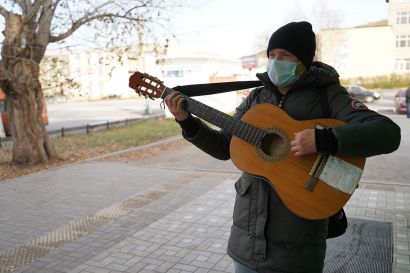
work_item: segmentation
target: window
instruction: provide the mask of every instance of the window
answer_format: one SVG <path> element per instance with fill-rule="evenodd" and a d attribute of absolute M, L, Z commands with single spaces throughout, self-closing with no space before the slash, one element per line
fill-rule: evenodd
<path fill-rule="evenodd" d="M 166 72 L 166 76 L 169 77 L 183 77 L 183 70 L 170 70 Z"/>
<path fill-rule="evenodd" d="M 397 35 L 396 38 L 396 47 L 410 47 L 410 35 Z"/>
<path fill-rule="evenodd" d="M 396 13 L 396 24 L 410 24 L 410 11 L 401 11 Z"/>
<path fill-rule="evenodd" d="M 410 58 L 405 58 L 401 59 L 396 59 L 395 62 L 395 70 L 399 72 L 406 72 L 410 71 Z"/>

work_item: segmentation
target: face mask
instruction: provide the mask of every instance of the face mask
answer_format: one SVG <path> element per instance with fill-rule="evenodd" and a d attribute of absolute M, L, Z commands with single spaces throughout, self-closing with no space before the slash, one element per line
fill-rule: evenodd
<path fill-rule="evenodd" d="M 269 77 L 273 84 L 277 86 L 288 86 L 292 84 L 298 80 L 300 75 L 296 75 L 296 68 L 298 64 L 295 62 L 286 61 L 271 59 L 268 60 L 267 69 L 267 73 Z"/>

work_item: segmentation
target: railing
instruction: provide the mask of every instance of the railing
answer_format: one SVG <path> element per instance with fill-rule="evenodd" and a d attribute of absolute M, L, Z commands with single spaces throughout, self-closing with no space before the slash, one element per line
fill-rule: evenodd
<path fill-rule="evenodd" d="M 151 115 L 146 117 L 140 118 L 129 119 L 114 121 L 107 121 L 107 122 L 90 125 L 88 124 L 81 126 L 71 127 L 67 128 L 63 127 L 61 129 L 53 130 L 48 131 L 48 135 L 50 139 L 75 135 L 90 134 L 88 133 L 108 130 L 112 128 L 116 128 L 128 125 L 129 124 L 133 124 L 148 120 L 163 118 L 165 116 L 162 114 L 158 115 Z M 3 138 L 0 139 L 0 147 L 12 147 L 12 139 L 9 135 L 9 137 Z"/>

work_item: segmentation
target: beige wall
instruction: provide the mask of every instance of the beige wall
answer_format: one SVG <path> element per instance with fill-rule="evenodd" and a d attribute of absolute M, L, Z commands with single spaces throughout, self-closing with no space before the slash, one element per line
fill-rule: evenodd
<path fill-rule="evenodd" d="M 318 50 L 317 55 L 319 60 L 334 66 L 338 71 L 342 78 L 379 76 L 394 73 L 410 73 L 410 0 L 390 0 L 388 3 L 388 18 L 384 21 L 370 23 L 366 25 L 358 27 L 342 29 L 329 29 L 320 31 L 318 42 Z"/>
<path fill-rule="evenodd" d="M 377 76 L 391 73 L 394 68 L 394 37 L 390 26 L 385 26 L 381 27 L 365 27 L 341 29 L 322 30 L 319 35 L 318 48 L 318 56 L 319 60 L 333 66 L 339 73 L 342 78 Z"/>

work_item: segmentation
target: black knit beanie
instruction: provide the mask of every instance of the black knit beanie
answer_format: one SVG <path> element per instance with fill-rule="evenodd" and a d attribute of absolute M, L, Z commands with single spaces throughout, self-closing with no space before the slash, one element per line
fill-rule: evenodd
<path fill-rule="evenodd" d="M 288 51 L 294 55 L 309 69 L 312 63 L 315 53 L 316 46 L 315 35 L 312 29 L 312 25 L 307 22 L 292 22 L 283 26 L 274 32 L 271 37 L 268 44 L 267 53 L 274 48 L 279 48 L 284 49 Z"/>

